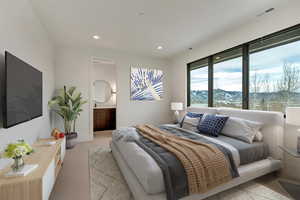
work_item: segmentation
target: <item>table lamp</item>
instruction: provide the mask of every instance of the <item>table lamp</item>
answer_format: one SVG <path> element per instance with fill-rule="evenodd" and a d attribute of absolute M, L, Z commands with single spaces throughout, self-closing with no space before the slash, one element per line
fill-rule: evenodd
<path fill-rule="evenodd" d="M 172 102 L 171 105 L 171 110 L 175 111 L 174 112 L 175 118 L 176 118 L 176 122 L 178 123 L 180 119 L 179 112 L 181 110 L 183 110 L 183 103 L 179 102 Z"/>
<path fill-rule="evenodd" d="M 299 129 L 300 131 L 300 107 L 287 107 L 286 110 L 286 123 L 290 125 L 297 126 L 299 127 L 297 130 L 299 133 L 298 133 L 297 146 L 297 150 L 299 154 L 300 152 L 300 134 Z"/>

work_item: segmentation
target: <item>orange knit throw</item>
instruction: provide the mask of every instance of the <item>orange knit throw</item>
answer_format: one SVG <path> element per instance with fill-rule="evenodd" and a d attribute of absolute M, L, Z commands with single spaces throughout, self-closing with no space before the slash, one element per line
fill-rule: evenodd
<path fill-rule="evenodd" d="M 187 175 L 189 191 L 190 194 L 200 193 L 204 193 L 214 188 L 231 180 L 232 178 L 230 171 L 230 166 L 228 161 L 225 156 L 218 148 L 213 145 L 200 142 L 181 137 L 171 134 L 153 126 L 149 125 L 140 125 L 135 126 L 141 135 L 166 149 L 175 155 L 179 160 L 182 164 L 184 168 Z"/>

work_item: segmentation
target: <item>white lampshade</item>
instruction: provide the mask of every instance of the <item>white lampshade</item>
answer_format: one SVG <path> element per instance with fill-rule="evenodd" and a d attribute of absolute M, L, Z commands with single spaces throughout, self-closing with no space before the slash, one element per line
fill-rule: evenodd
<path fill-rule="evenodd" d="M 171 110 L 180 111 L 178 110 L 183 110 L 183 103 L 179 102 L 172 102 L 171 105 Z"/>
<path fill-rule="evenodd" d="M 295 126 L 300 126 L 300 107 L 290 107 L 286 108 L 286 123 L 288 124 L 297 125 Z"/>

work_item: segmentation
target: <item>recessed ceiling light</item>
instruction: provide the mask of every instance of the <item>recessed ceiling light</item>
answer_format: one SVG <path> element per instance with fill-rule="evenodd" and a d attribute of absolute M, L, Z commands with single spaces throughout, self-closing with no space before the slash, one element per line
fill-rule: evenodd
<path fill-rule="evenodd" d="M 158 50 L 162 50 L 164 48 L 162 46 L 158 46 L 157 48 Z"/>
<path fill-rule="evenodd" d="M 99 38 L 100 40 L 100 36 L 96 35 L 94 35 L 93 38 L 94 39 L 98 40 Z"/>
<path fill-rule="evenodd" d="M 222 57 L 217 56 L 215 59 L 217 60 L 221 58 Z"/>

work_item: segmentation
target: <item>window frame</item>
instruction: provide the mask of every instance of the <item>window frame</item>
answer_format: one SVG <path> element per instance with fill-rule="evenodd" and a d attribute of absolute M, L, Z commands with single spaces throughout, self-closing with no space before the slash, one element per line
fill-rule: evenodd
<path fill-rule="evenodd" d="M 266 47 L 261 47 L 260 49 L 256 50 L 250 52 L 250 45 L 252 45 L 278 37 L 283 36 L 288 33 L 295 30 L 300 30 L 300 24 L 281 30 L 259 38 L 225 50 L 203 58 L 194 61 L 187 64 L 187 104 L 188 108 L 191 104 L 190 93 L 190 83 L 191 79 L 190 74 L 191 71 L 198 68 L 191 68 L 192 65 L 202 60 L 207 59 L 208 61 L 208 107 L 213 107 L 213 82 L 214 78 L 213 69 L 214 66 L 213 61 L 213 57 L 219 54 L 223 54 L 229 51 L 234 51 L 234 50 L 242 48 L 242 109 L 249 109 L 249 100 L 250 96 L 249 95 L 250 65 L 249 58 L 251 53 L 262 51 L 294 42 L 299 41 L 300 39 L 300 34 L 298 39 L 292 37 L 287 40 L 276 40 L 277 43 L 266 45 Z"/>

